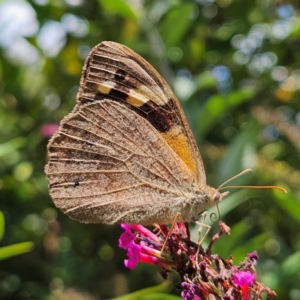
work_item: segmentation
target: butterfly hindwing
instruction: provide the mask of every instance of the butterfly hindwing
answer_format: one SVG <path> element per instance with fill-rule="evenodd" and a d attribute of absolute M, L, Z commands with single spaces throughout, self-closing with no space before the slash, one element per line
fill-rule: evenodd
<path fill-rule="evenodd" d="M 160 218 L 168 219 L 170 204 L 179 203 L 192 192 L 191 188 L 192 174 L 186 171 L 183 163 L 154 129 L 148 125 L 147 121 L 126 107 L 115 102 L 104 100 L 104 101 L 87 105 L 64 119 L 58 133 L 51 140 L 49 146 L 50 160 L 47 167 L 47 174 L 50 184 L 50 193 L 57 206 L 72 217 L 87 222 L 115 223 L 120 221 L 131 223 L 145 223 L 150 224 Z M 143 213 L 148 208 L 147 214 Z"/>

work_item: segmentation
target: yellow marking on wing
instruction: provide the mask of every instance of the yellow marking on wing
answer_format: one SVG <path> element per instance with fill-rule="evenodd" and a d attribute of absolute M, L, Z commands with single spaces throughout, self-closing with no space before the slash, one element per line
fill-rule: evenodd
<path fill-rule="evenodd" d="M 186 136 L 181 131 L 179 126 L 176 126 L 171 128 L 168 132 L 164 133 L 160 133 L 163 138 L 184 162 L 194 174 L 197 174 L 197 167 L 195 164 Z"/>
<path fill-rule="evenodd" d="M 162 92 L 158 87 L 152 86 L 150 87 L 146 85 L 142 85 L 133 89 L 130 89 L 127 101 L 132 105 L 138 107 L 139 107 L 151 100 L 152 101 L 156 104 L 156 105 L 161 106 L 165 105 L 168 101 L 168 99 Z"/>
<path fill-rule="evenodd" d="M 139 107 L 146 103 L 150 99 L 146 96 L 148 95 L 141 89 L 139 89 L 137 90 L 131 89 L 128 96 L 127 101 L 132 105 L 136 107 Z"/>
<path fill-rule="evenodd" d="M 106 81 L 102 83 L 100 83 L 98 84 L 97 89 L 100 93 L 104 94 L 108 94 L 111 90 L 116 84 L 115 82 L 110 81 Z"/>

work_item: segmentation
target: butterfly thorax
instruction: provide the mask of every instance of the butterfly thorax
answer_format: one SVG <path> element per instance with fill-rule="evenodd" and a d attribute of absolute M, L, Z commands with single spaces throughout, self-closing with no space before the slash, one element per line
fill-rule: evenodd
<path fill-rule="evenodd" d="M 216 189 L 210 186 L 206 185 L 205 188 L 199 189 L 195 191 L 194 192 L 192 197 L 186 201 L 184 207 L 182 211 L 182 216 L 185 221 L 193 221 L 197 220 L 200 214 L 208 208 L 213 206 L 220 202 L 222 199 L 227 193 L 222 193 L 222 194 Z"/>

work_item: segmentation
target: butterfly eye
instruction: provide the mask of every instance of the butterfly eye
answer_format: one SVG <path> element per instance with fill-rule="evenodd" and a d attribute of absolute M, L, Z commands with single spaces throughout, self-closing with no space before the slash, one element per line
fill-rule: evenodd
<path fill-rule="evenodd" d="M 214 200 L 215 202 L 219 202 L 221 198 L 221 195 L 219 191 L 217 190 L 216 189 L 214 196 Z"/>

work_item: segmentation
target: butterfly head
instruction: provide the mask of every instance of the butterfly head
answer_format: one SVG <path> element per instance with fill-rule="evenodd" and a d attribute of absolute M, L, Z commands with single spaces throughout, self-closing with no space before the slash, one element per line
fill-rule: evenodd
<path fill-rule="evenodd" d="M 218 187 L 217 189 L 207 185 L 202 189 L 200 191 L 190 204 L 187 211 L 189 219 L 193 220 L 197 220 L 201 213 L 210 207 L 216 205 L 225 197 L 230 193 L 227 191 L 221 193 L 221 190 L 229 188 L 249 188 L 278 189 L 287 192 L 284 188 L 276 186 L 224 186 L 229 182 L 234 179 L 242 175 L 251 171 L 250 169 L 247 169 L 242 172 L 228 180 Z"/>
<path fill-rule="evenodd" d="M 220 202 L 223 198 L 229 194 L 229 192 L 225 192 L 221 193 L 219 190 L 209 186 L 207 186 L 206 189 L 206 194 L 208 197 L 209 202 L 209 206 L 212 206 Z"/>

